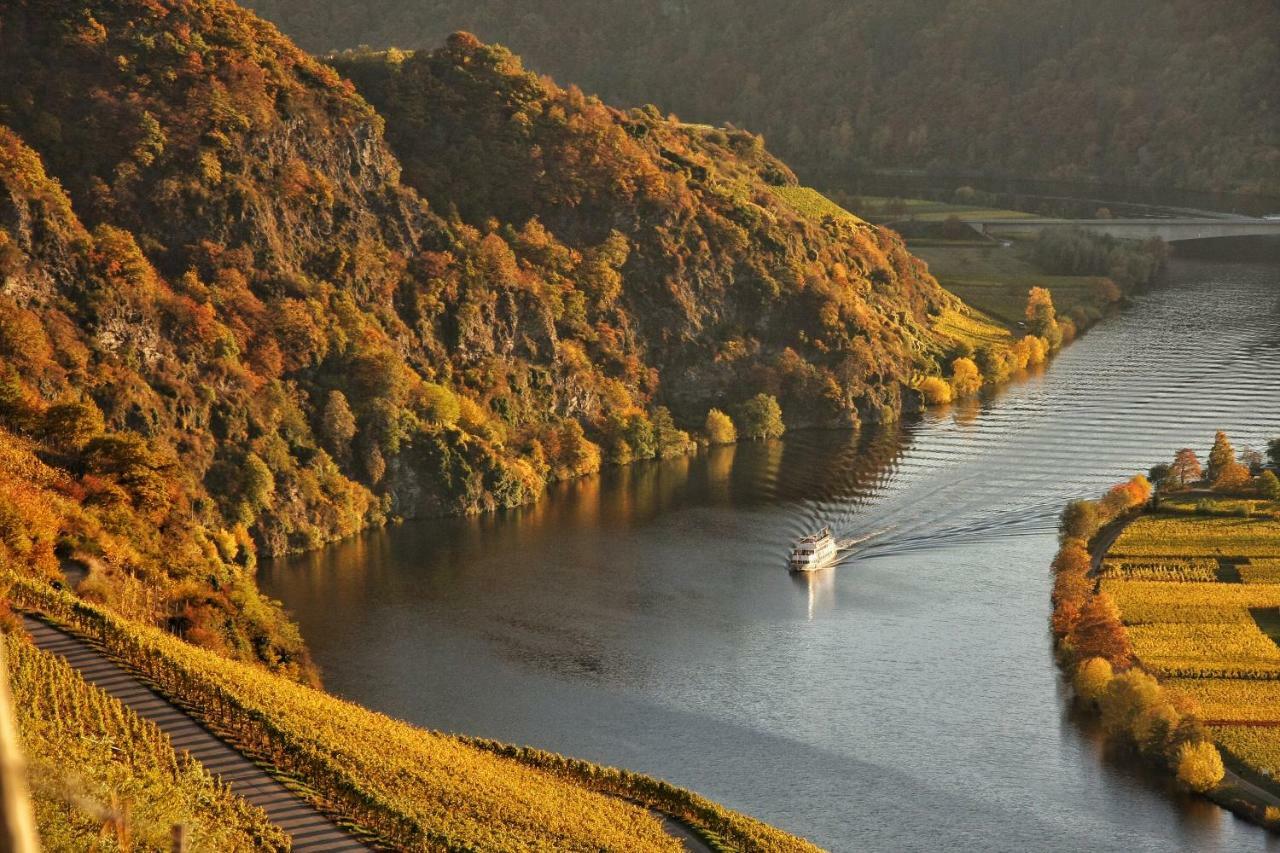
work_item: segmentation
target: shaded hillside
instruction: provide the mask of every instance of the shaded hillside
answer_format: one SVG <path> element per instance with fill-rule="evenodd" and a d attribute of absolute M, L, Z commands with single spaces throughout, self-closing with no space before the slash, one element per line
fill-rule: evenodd
<path fill-rule="evenodd" d="M 358 4 L 296 0 L 253 0 L 253 4 L 311 50 L 326 51 L 362 45 L 431 48 L 457 28 L 509 45 L 535 68 L 579 83 L 623 105 L 655 102 L 693 121 L 732 122 L 764 132 L 775 149 L 806 174 L 837 180 L 854 168 L 907 167 L 1035 178 L 1086 179 L 1200 189 L 1239 189 L 1280 194 L 1280 8 L 1268 0 L 1207 5 L 1189 0 L 1075 4 L 1044 0 L 923 0 L 846 3 L 835 0 L 806 0 L 800 3 L 640 0 L 636 2 L 565 0 L 529 5 L 500 0 L 367 0 Z"/>
<path fill-rule="evenodd" d="M 397 516 L 479 511 L 535 501 L 547 481 L 587 473 L 608 462 L 687 452 L 710 407 L 731 411 L 761 391 L 781 395 L 788 424 L 848 424 L 895 415 L 919 371 L 937 371 L 932 319 L 953 302 L 893 235 L 866 226 L 805 191 L 751 134 L 669 124 L 648 110 L 623 114 L 523 73 L 512 55 L 459 35 L 446 50 L 392 67 L 374 58 L 358 71 L 372 93 L 405 87 L 391 126 L 407 172 L 383 138 L 383 119 L 331 68 L 304 55 L 270 25 L 225 0 L 75 2 L 7 2 L 0 35 L 0 437 L 13 447 L 7 477 L 44 485 L 0 493 L 0 559 L 79 586 L 80 593 L 208 647 L 305 677 L 308 664 L 295 631 L 252 584 L 256 554 L 311 548 Z M 44 466 L 34 482 L 23 460 L 34 452 Z"/>

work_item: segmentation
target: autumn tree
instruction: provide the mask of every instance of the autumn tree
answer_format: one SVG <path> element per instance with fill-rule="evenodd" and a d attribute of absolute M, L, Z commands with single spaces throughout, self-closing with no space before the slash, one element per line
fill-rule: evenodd
<path fill-rule="evenodd" d="M 49 407 L 44 413 L 41 424 L 41 432 L 43 439 L 56 448 L 66 451 L 77 451 L 83 448 L 89 440 L 104 430 L 104 420 L 101 411 L 90 401 L 75 401 L 55 404 Z"/>
<path fill-rule="evenodd" d="M 340 461 L 348 459 L 351 451 L 351 443 L 356 434 L 357 429 L 356 420 L 345 395 L 339 390 L 329 391 L 321 419 L 320 431 L 326 447 L 333 456 Z"/>
<path fill-rule="evenodd" d="M 1224 492 L 1237 492 L 1247 487 L 1250 481 L 1249 468 L 1233 459 L 1221 469 L 1218 476 L 1212 483 L 1212 487 L 1215 491 Z"/>
<path fill-rule="evenodd" d="M 1074 538 L 1086 541 L 1090 540 L 1096 533 L 1100 524 L 1098 506 L 1094 501 L 1081 500 L 1072 502 L 1064 509 L 1060 522 L 1060 534 L 1062 538 Z"/>
<path fill-rule="evenodd" d="M 1025 314 L 1030 333 L 1045 340 L 1051 349 L 1057 349 L 1062 344 L 1062 333 L 1057 322 L 1055 309 L 1050 291 L 1042 287 L 1033 287 L 1029 290 Z"/>
<path fill-rule="evenodd" d="M 1168 475 L 1169 480 L 1182 487 L 1201 478 L 1203 471 L 1200 461 L 1194 451 L 1190 448 L 1181 448 L 1175 455 L 1174 461 L 1169 468 Z"/>
<path fill-rule="evenodd" d="M 737 438 L 736 428 L 728 415 L 718 409 L 712 408 L 707 413 L 704 425 L 704 429 L 711 444 L 716 445 L 731 444 L 735 442 Z"/>
<path fill-rule="evenodd" d="M 1211 483 L 1217 481 L 1225 469 L 1235 462 L 1235 452 L 1225 432 L 1219 430 L 1216 434 L 1214 443 L 1209 455 L 1206 477 Z"/>
<path fill-rule="evenodd" d="M 956 397 L 965 397 L 972 396 L 980 391 L 982 384 L 982 376 L 976 364 L 971 358 L 965 357 L 955 358 L 952 367 L 952 375 L 951 384 Z"/>
<path fill-rule="evenodd" d="M 924 399 L 926 405 L 944 405 L 951 402 L 953 398 L 952 386 L 939 376 L 927 376 L 920 382 L 919 390 Z"/>
<path fill-rule="evenodd" d="M 1126 738 L 1134 740 L 1134 724 L 1146 710 L 1162 702 L 1162 691 L 1156 679 L 1144 671 L 1134 668 L 1112 678 L 1098 699 L 1104 731 L 1112 738 Z"/>
<path fill-rule="evenodd" d="M 1194 790 L 1202 793 L 1210 790 L 1219 784 L 1224 777 L 1225 771 L 1221 756 L 1216 746 L 1207 739 L 1196 742 L 1184 743 L 1179 747 L 1177 755 L 1177 775 L 1179 780 Z"/>
<path fill-rule="evenodd" d="M 1085 702 L 1096 702 L 1103 694 L 1114 676 L 1111 665 L 1105 658 L 1091 657 L 1081 662 L 1076 671 L 1073 683 L 1077 696 Z"/>
<path fill-rule="evenodd" d="M 776 438 L 781 437 L 785 430 L 781 409 L 776 398 L 771 395 L 761 393 L 742 404 L 739 409 L 738 428 L 739 433 L 753 440 Z"/>
<path fill-rule="evenodd" d="M 1132 652 L 1128 638 L 1120 619 L 1120 610 L 1106 592 L 1099 592 L 1091 597 L 1082 608 L 1079 618 L 1069 636 L 1071 646 L 1079 657 L 1101 657 L 1107 659 L 1115 669 L 1126 669 L 1132 662 Z"/>

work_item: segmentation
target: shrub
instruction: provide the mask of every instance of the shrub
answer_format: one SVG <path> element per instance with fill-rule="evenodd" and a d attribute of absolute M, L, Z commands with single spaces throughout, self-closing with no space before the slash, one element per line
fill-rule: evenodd
<path fill-rule="evenodd" d="M 927 405 L 943 405 L 951 402 L 953 397 L 952 388 L 947 382 L 940 377 L 934 376 L 928 376 L 920 384 L 919 389 Z"/>

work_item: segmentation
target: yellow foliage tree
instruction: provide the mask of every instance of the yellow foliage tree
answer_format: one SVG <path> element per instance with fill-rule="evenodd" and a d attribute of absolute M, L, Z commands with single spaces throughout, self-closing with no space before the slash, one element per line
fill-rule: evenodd
<path fill-rule="evenodd" d="M 981 389 L 983 380 L 982 375 L 974 361 L 967 357 L 960 357 L 953 362 L 951 384 L 956 397 L 966 397 L 974 395 Z"/>
<path fill-rule="evenodd" d="M 1114 676 L 1112 667 L 1105 658 L 1093 657 L 1082 662 L 1077 669 L 1074 681 L 1074 685 L 1077 695 L 1086 702 L 1095 702 L 1103 695 Z"/>
<path fill-rule="evenodd" d="M 1181 744 L 1177 757 L 1177 778 L 1195 791 L 1204 792 L 1213 788 L 1223 779 L 1225 772 L 1220 753 L 1214 744 L 1208 740 Z"/>
<path fill-rule="evenodd" d="M 736 428 L 728 415 L 718 409 L 712 408 L 707 413 L 704 428 L 712 445 L 730 444 L 735 442 L 737 438 Z"/>

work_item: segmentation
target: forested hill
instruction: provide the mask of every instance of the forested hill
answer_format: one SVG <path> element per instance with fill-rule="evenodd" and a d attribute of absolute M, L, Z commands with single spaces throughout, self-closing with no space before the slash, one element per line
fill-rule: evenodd
<path fill-rule="evenodd" d="M 456 28 L 511 46 L 536 69 L 578 83 L 617 104 L 656 103 L 690 121 L 731 122 L 764 133 L 773 147 L 804 174 L 834 178 L 854 168 L 906 167 L 1039 178 L 1082 179 L 1200 189 L 1234 189 L 1280 194 L 1280 6 L 1270 0 L 1204 4 L 1195 0 L 1119 0 L 1115 2 L 1065 3 L 1058 0 L 803 0 L 791 4 L 762 0 L 550 0 L 534 4 L 497 0 L 251 0 L 309 50 L 326 51 L 363 45 L 436 48 Z"/>
<path fill-rule="evenodd" d="M 752 133 L 670 123 L 652 110 L 618 111 L 523 72 L 517 57 L 461 33 L 435 54 L 377 56 L 344 65 L 387 111 L 385 119 L 336 70 L 309 57 L 269 24 L 226 0 L 9 0 L 0 22 L 0 393 L 0 565 L 54 580 L 83 573 L 79 594 L 211 648 L 302 676 L 308 671 L 299 636 L 253 585 L 254 555 L 315 547 L 392 517 L 487 510 L 536 500 L 547 481 L 585 474 L 612 462 L 686 452 L 712 406 L 732 413 L 760 392 L 779 396 L 789 426 L 848 424 L 896 415 L 921 374 L 939 370 L 934 319 L 954 302 L 892 233 L 873 228 L 802 188 Z"/>

